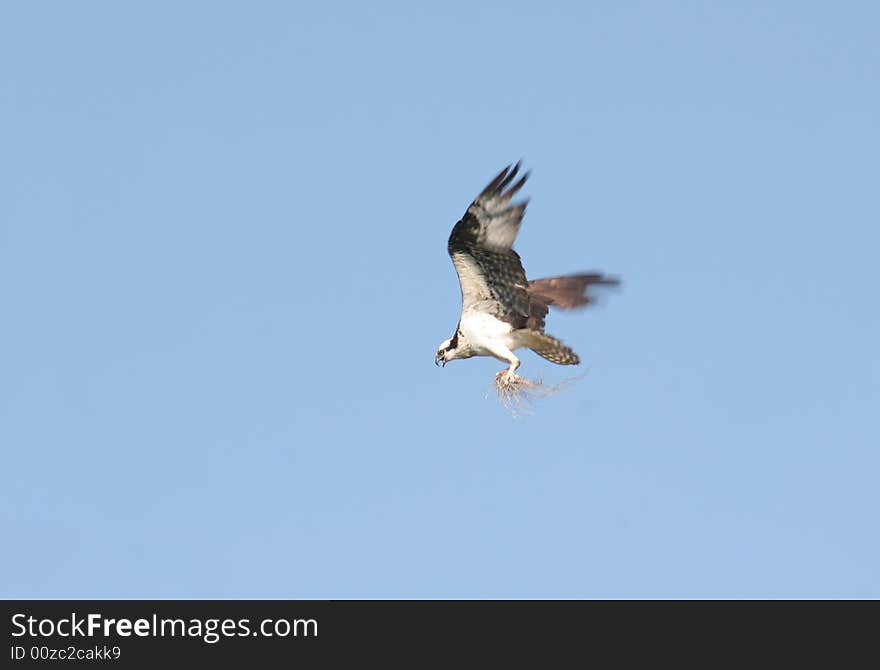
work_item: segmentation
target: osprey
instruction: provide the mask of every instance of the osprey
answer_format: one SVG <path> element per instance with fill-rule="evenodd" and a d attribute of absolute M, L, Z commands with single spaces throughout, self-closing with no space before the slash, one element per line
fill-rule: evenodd
<path fill-rule="evenodd" d="M 448 241 L 448 250 L 459 279 L 462 301 L 460 320 L 452 337 L 442 342 L 436 351 L 435 364 L 444 366 L 449 361 L 477 356 L 493 356 L 509 365 L 497 375 L 499 384 L 513 384 L 519 378 L 514 374 L 521 362 L 513 353 L 518 348 L 528 348 L 547 360 L 560 365 L 575 365 L 579 363 L 578 355 L 559 340 L 545 333 L 545 319 L 550 307 L 570 309 L 586 306 L 593 301 L 587 290 L 594 285 L 617 285 L 617 280 L 595 272 L 532 280 L 527 279 L 519 255 L 512 248 L 523 218 L 527 201 L 511 202 L 512 196 L 520 190 L 529 176 L 528 172 L 515 182 L 520 166 L 519 162 L 502 170 L 473 201 L 462 218 L 455 224 Z"/>

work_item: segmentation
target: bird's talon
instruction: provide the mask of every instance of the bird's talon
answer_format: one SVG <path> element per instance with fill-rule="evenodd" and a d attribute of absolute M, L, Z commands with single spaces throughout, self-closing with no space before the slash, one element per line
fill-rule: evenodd
<path fill-rule="evenodd" d="M 515 384 L 517 377 L 515 373 L 509 369 L 505 369 L 496 373 L 496 380 L 503 385 L 509 386 Z"/>

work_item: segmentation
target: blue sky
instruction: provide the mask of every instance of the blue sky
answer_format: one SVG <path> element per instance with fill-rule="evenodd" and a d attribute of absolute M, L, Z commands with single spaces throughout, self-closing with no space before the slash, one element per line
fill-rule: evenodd
<path fill-rule="evenodd" d="M 0 11 L 0 315 L 0 450 L 2 454 L 0 596 L 144 598 L 539 597 L 880 597 L 878 316 L 880 189 L 880 50 L 877 3 L 742 2 L 446 3 L 97 3 L 6 3 Z M 485 391 L 500 363 L 486 358 L 433 366 L 434 349 L 455 327 L 461 297 L 444 245 L 450 229 L 475 194 L 501 167 L 522 157 L 533 173 L 525 191 L 532 199 L 517 246 L 532 277 L 596 268 L 622 276 L 625 288 L 592 312 L 552 315 L 547 328 L 579 352 L 589 373 L 567 392 L 540 402 L 533 416 L 514 421 Z M 526 352 L 522 372 L 556 382 L 572 374 Z"/>

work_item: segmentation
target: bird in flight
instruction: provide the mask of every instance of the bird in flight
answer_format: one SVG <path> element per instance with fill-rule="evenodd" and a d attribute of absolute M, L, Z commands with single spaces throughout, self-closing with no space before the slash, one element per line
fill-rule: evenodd
<path fill-rule="evenodd" d="M 478 356 L 493 356 L 509 365 L 495 376 L 498 386 L 515 384 L 520 378 L 515 374 L 521 363 L 513 351 L 526 347 L 547 360 L 560 365 L 576 365 L 581 361 L 574 351 L 559 340 L 545 332 L 545 321 L 549 308 L 572 309 L 583 307 L 594 301 L 588 292 L 591 287 L 618 285 L 618 279 L 594 272 L 528 280 L 519 255 L 512 247 L 523 219 L 527 201 L 512 202 L 512 197 L 523 187 L 529 176 L 528 171 L 516 180 L 521 166 L 519 162 L 502 170 L 471 203 L 464 215 L 455 225 L 448 240 L 448 250 L 459 279 L 462 301 L 460 319 L 453 336 L 440 344 L 436 352 L 435 363 L 443 366 L 450 361 Z"/>

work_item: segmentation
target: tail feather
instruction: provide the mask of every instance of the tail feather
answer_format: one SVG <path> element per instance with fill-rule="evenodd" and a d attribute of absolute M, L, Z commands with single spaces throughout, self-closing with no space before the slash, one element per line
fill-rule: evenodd
<path fill-rule="evenodd" d="M 578 355 L 570 348 L 554 337 L 534 330 L 524 329 L 517 331 L 522 346 L 529 348 L 540 356 L 551 362 L 561 365 L 577 365 L 580 361 Z"/>

